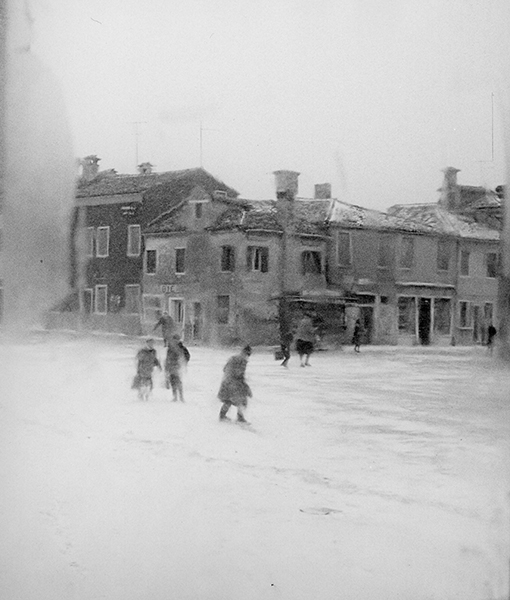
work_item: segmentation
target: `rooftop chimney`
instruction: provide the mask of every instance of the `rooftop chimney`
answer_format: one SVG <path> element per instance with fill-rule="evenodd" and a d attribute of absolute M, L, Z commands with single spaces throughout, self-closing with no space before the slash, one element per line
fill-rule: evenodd
<path fill-rule="evenodd" d="M 101 159 L 94 155 L 88 155 L 81 160 L 82 174 L 81 176 L 83 180 L 87 182 L 91 181 L 97 177 L 99 168 L 99 164 L 98 164 Z"/>
<path fill-rule="evenodd" d="M 330 199 L 331 197 L 331 184 L 329 183 L 324 183 L 322 184 L 315 184 L 315 191 L 314 198 L 317 199 Z"/>
<path fill-rule="evenodd" d="M 139 174 L 144 175 L 151 174 L 154 166 L 149 162 L 144 162 L 137 166 Z"/>
<path fill-rule="evenodd" d="M 273 173 L 275 176 L 276 193 L 277 199 L 281 199 L 286 198 L 290 200 L 296 198 L 298 191 L 298 178 L 300 173 L 288 170 L 278 170 Z"/>
<path fill-rule="evenodd" d="M 457 210 L 460 206 L 461 200 L 459 187 L 457 183 L 457 174 L 460 170 L 453 167 L 447 167 L 443 169 L 444 175 L 443 183 L 440 189 L 441 194 L 439 203 L 448 210 Z"/>

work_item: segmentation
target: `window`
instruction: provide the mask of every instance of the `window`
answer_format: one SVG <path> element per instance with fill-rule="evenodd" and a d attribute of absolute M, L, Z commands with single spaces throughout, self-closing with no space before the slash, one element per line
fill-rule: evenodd
<path fill-rule="evenodd" d="M 181 274 L 185 272 L 185 248 L 176 248 L 175 263 L 175 273 L 177 274 Z"/>
<path fill-rule="evenodd" d="M 487 323 L 491 323 L 493 320 L 493 303 L 485 303 L 484 308 L 484 318 Z"/>
<path fill-rule="evenodd" d="M 450 253 L 450 244 L 448 240 L 438 240 L 437 257 L 437 271 L 448 271 L 449 267 Z"/>
<path fill-rule="evenodd" d="M 459 301 L 459 327 L 467 328 L 471 326 L 470 319 L 470 312 L 469 307 L 470 303 L 466 301 Z"/>
<path fill-rule="evenodd" d="M 107 285 L 95 285 L 95 314 L 107 314 Z"/>
<path fill-rule="evenodd" d="M 141 251 L 141 229 L 140 225 L 128 225 L 128 231 L 127 254 L 129 256 L 139 256 Z"/>
<path fill-rule="evenodd" d="M 130 285 L 125 285 L 125 312 L 128 314 L 139 314 L 140 310 L 140 285 L 136 284 Z"/>
<path fill-rule="evenodd" d="M 462 250 L 461 252 L 460 261 L 460 275 L 463 276 L 469 276 L 469 268 L 470 252 L 466 250 Z"/>
<path fill-rule="evenodd" d="M 400 251 L 399 264 L 400 268 L 406 269 L 410 269 L 413 267 L 414 259 L 414 238 L 408 237 L 403 237 L 401 240 Z"/>
<path fill-rule="evenodd" d="M 110 227 L 108 226 L 97 227 L 96 244 L 96 257 L 109 257 L 109 245 Z"/>
<path fill-rule="evenodd" d="M 217 319 L 218 323 L 223 324 L 228 324 L 229 320 L 230 306 L 230 297 L 227 295 L 221 295 L 217 297 Z"/>
<path fill-rule="evenodd" d="M 83 289 L 81 297 L 81 307 L 80 305 L 81 310 L 87 314 L 92 313 L 94 308 L 93 303 L 93 289 L 89 288 L 85 288 L 87 289 Z"/>
<path fill-rule="evenodd" d="M 169 299 L 169 314 L 174 320 L 177 325 L 182 326 L 184 323 L 184 301 L 181 299 Z"/>
<path fill-rule="evenodd" d="M 154 274 L 156 273 L 157 263 L 157 251 L 155 250 L 147 250 L 146 253 L 146 267 L 145 269 L 147 274 Z"/>
<path fill-rule="evenodd" d="M 221 272 L 233 272 L 235 269 L 235 251 L 234 247 L 230 246 L 221 246 Z"/>
<path fill-rule="evenodd" d="M 247 269 L 250 271 L 258 271 L 263 273 L 268 272 L 269 253 L 269 249 L 267 247 L 257 246 L 248 246 L 247 251 Z"/>
<path fill-rule="evenodd" d="M 144 320 L 151 322 L 156 323 L 161 315 L 162 307 L 162 297 L 158 295 L 154 295 L 144 294 L 143 298 Z"/>
<path fill-rule="evenodd" d="M 486 276 L 490 278 L 496 278 L 498 274 L 498 269 L 499 257 L 497 253 L 488 253 L 486 256 Z"/>
<path fill-rule="evenodd" d="M 346 266 L 350 266 L 352 262 L 352 251 L 351 234 L 348 232 L 337 232 L 337 261 L 338 265 Z"/>
<path fill-rule="evenodd" d="M 393 250 L 392 239 L 389 235 L 381 235 L 379 239 L 378 263 L 378 267 L 383 268 L 388 268 L 391 266 Z"/>
<path fill-rule="evenodd" d="M 197 203 L 195 203 L 195 218 L 200 219 L 203 215 L 203 203 L 199 202 Z"/>
<path fill-rule="evenodd" d="M 91 257 L 94 255 L 94 240 L 95 228 L 93 227 L 87 227 L 85 231 L 85 240 L 86 256 Z"/>
<path fill-rule="evenodd" d="M 398 322 L 399 332 L 414 334 L 416 325 L 416 305 L 414 297 L 398 297 Z"/>
<path fill-rule="evenodd" d="M 440 334 L 449 334 L 451 325 L 451 300 L 448 298 L 434 298 L 434 331 Z"/>
<path fill-rule="evenodd" d="M 312 274 L 322 274 L 322 260 L 321 253 L 316 251 L 304 251 L 301 256 L 302 264 L 302 271 L 303 275 Z"/>

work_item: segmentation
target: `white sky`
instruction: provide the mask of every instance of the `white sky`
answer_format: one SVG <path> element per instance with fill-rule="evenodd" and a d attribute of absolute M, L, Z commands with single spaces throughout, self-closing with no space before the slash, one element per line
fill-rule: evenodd
<path fill-rule="evenodd" d="M 139 162 L 149 160 L 159 171 L 200 166 L 200 122 L 203 121 L 203 166 L 248 198 L 274 198 L 273 171 L 281 168 L 300 171 L 300 195 L 312 196 L 314 183 L 332 182 L 334 197 L 381 210 L 395 203 L 435 201 L 442 177 L 440 170 L 449 165 L 460 168 L 459 183 L 494 186 L 505 181 L 501 121 L 509 68 L 510 3 L 506 0 L 256 0 L 28 0 L 34 21 L 32 49 L 50 66 L 61 81 L 73 130 L 76 156 L 99 155 L 101 169 L 114 168 L 119 172 L 135 172 L 136 157 L 133 121 L 141 121 L 138 154 Z M 494 159 L 492 163 L 491 93 L 494 97 Z"/>

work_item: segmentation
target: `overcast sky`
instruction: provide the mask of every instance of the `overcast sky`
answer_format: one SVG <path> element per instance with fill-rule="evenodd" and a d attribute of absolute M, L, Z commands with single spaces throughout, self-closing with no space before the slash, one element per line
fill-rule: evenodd
<path fill-rule="evenodd" d="M 372 208 L 385 209 L 391 204 L 436 201 L 444 166 L 460 168 L 459 183 L 494 186 L 504 181 L 504 161 L 501 127 L 508 75 L 509 0 L 253 0 L 29 0 L 33 23 L 33 48 L 61 81 L 73 132 L 76 156 L 98 154 L 101 168 L 127 173 L 136 171 L 135 124 L 139 120 L 138 162 L 151 161 L 159 171 L 200 166 L 200 122 L 203 126 L 202 166 L 249 198 L 274 198 L 273 171 L 281 168 L 300 171 L 299 194 L 311 197 L 314 183 L 331 182 L 335 197 Z M 492 141 L 492 108 L 494 103 L 494 153 Z"/>

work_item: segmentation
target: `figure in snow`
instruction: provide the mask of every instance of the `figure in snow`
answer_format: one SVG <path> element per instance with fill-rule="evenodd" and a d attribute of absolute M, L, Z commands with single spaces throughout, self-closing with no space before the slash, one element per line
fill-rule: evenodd
<path fill-rule="evenodd" d="M 184 402 L 183 389 L 183 373 L 190 359 L 190 355 L 189 351 L 182 342 L 178 334 L 174 334 L 167 345 L 167 353 L 165 363 L 165 380 L 167 389 L 172 389 L 173 397 L 173 401 L 179 401 Z"/>
<path fill-rule="evenodd" d="M 355 325 L 353 333 L 352 342 L 354 346 L 354 351 L 358 353 L 360 352 L 361 337 L 363 332 L 363 330 L 360 319 L 356 319 Z"/>
<path fill-rule="evenodd" d="M 494 339 L 497 333 L 497 331 L 493 324 L 491 323 L 488 328 L 487 331 L 488 336 L 487 341 L 487 347 L 490 354 L 492 354 L 494 345 Z"/>
<path fill-rule="evenodd" d="M 154 332 L 160 326 L 162 330 L 162 335 L 164 343 L 164 346 L 168 346 L 169 343 L 173 336 L 176 332 L 176 328 L 175 323 L 172 317 L 165 311 L 160 317 L 153 329 Z"/>
<path fill-rule="evenodd" d="M 137 373 L 133 381 L 132 388 L 137 389 L 140 400 L 148 400 L 153 387 L 152 374 L 154 368 L 157 367 L 161 371 L 161 365 L 157 357 L 156 351 L 154 348 L 154 340 L 149 338 L 146 342 L 145 346 L 140 349 L 137 354 Z"/>
<path fill-rule="evenodd" d="M 245 374 L 247 366 L 248 360 L 252 352 L 251 347 L 246 344 L 239 354 L 232 356 L 227 362 L 223 370 L 224 374 L 218 394 L 219 400 L 223 403 L 220 412 L 219 417 L 220 421 L 225 420 L 230 420 L 227 416 L 228 411 L 231 406 L 237 407 L 237 421 L 241 423 L 247 423 L 244 414 L 244 410 L 247 406 L 248 398 L 252 398 L 252 393 L 250 388 L 245 379 Z"/>
<path fill-rule="evenodd" d="M 283 358 L 282 366 L 287 368 L 291 355 L 291 345 L 294 337 L 291 331 L 288 331 L 281 336 L 281 345 L 280 343 L 281 350 L 281 354 Z"/>
<path fill-rule="evenodd" d="M 316 338 L 316 330 L 309 314 L 305 312 L 305 314 L 299 323 L 296 333 L 296 349 L 300 358 L 300 367 L 310 366 L 309 359 L 314 350 L 314 345 Z"/>

